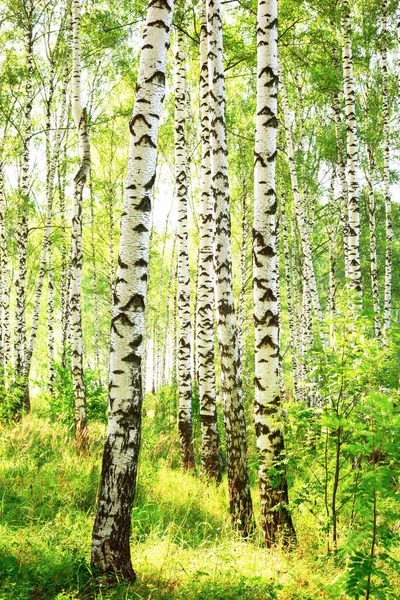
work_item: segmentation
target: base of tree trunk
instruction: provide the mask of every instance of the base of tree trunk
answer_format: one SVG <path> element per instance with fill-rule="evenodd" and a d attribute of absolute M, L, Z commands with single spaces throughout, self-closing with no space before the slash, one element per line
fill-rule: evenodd
<path fill-rule="evenodd" d="M 80 420 L 75 422 L 75 444 L 77 452 L 82 452 L 87 448 L 88 440 L 88 434 L 87 425 L 85 421 Z"/>
<path fill-rule="evenodd" d="M 270 487 L 267 491 L 267 501 L 261 509 L 261 525 L 266 545 L 269 549 L 280 543 L 286 547 L 293 546 L 296 542 L 296 535 L 291 516 L 287 509 L 288 499 L 288 494 L 286 480 L 277 488 Z"/>
<path fill-rule="evenodd" d="M 92 547 L 91 568 L 103 574 L 113 574 L 119 577 L 134 582 L 136 579 L 136 574 L 132 567 L 129 548 L 124 550 L 116 550 L 111 547 L 109 541 L 105 541 L 100 546 L 94 545 Z"/>

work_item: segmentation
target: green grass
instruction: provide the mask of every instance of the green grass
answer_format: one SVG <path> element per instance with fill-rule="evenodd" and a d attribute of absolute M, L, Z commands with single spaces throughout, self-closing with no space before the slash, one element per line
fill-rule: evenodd
<path fill-rule="evenodd" d="M 330 597 L 325 587 L 341 572 L 332 559 L 324 557 L 323 542 L 308 516 L 299 512 L 295 516 L 299 545 L 292 553 L 264 549 L 259 538 L 246 542 L 240 539 L 231 531 L 227 508 L 226 480 L 221 486 L 209 485 L 189 474 L 182 474 L 177 467 L 177 443 L 169 436 L 145 436 L 139 473 L 138 493 L 133 513 L 132 560 L 139 579 L 130 585 L 114 580 L 93 577 L 89 565 L 91 530 L 93 522 L 105 427 L 95 424 L 90 427 L 90 449 L 84 457 L 75 454 L 71 432 L 66 426 L 51 423 L 32 413 L 15 426 L 0 428 L 0 600 L 63 599 L 186 599 L 313 600 Z M 257 489 L 253 489 L 253 499 L 257 502 Z"/>

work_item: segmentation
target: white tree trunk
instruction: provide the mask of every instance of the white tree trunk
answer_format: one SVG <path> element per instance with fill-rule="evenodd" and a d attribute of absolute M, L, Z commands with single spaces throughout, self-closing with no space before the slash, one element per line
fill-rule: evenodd
<path fill-rule="evenodd" d="M 279 461 L 283 448 L 283 442 L 279 371 L 279 327 L 277 237 L 277 203 L 275 170 L 277 148 L 276 144 L 278 123 L 277 114 L 278 74 L 278 30 L 277 0 L 259 0 L 257 22 L 257 93 L 254 183 L 253 262 L 255 344 L 255 397 L 254 402 L 256 437 L 259 460 L 260 516 L 265 542 L 269 548 L 276 542 L 278 534 L 282 527 L 287 528 L 290 535 L 294 532 L 290 515 L 287 510 L 287 483 L 285 477 L 280 477 L 279 486 L 271 480 L 270 471 Z"/>
<path fill-rule="evenodd" d="M 121 573 L 124 578 L 135 579 L 135 574 L 131 563 L 129 542 L 132 506 L 135 494 L 140 442 L 142 397 L 141 360 L 143 333 L 143 315 L 146 302 L 146 290 L 149 253 L 149 240 L 152 191 L 155 179 L 159 122 L 165 93 L 165 78 L 166 60 L 173 9 L 173 2 L 156 3 L 151 0 L 148 7 L 147 20 L 142 39 L 142 47 L 134 108 L 130 126 L 131 135 L 125 199 L 121 223 L 121 232 L 111 338 L 109 394 L 109 418 L 103 462 L 98 508 L 92 538 L 92 566 L 103 572 Z"/>
<path fill-rule="evenodd" d="M 81 312 L 81 285 L 83 256 L 82 243 L 82 199 L 83 191 L 90 169 L 90 149 L 87 125 L 86 121 L 87 115 L 81 104 L 81 71 L 80 48 L 80 0 L 72 0 L 72 25 L 73 35 L 72 64 L 72 102 L 73 114 L 79 142 L 80 154 L 80 164 L 74 179 L 72 222 L 70 287 L 69 293 L 70 309 L 70 338 L 74 395 L 75 442 L 78 449 L 85 446 L 87 435 L 85 387 L 83 369 L 83 350 Z"/>
<path fill-rule="evenodd" d="M 373 184 L 373 173 L 374 161 L 371 147 L 367 147 L 368 159 L 368 171 L 366 175 L 368 186 L 368 207 L 369 225 L 370 247 L 370 267 L 371 285 L 374 313 L 375 335 L 377 339 L 381 339 L 381 327 L 380 304 L 377 263 L 377 249 L 376 230 L 375 207 L 375 200 Z"/>
<path fill-rule="evenodd" d="M 194 468 L 194 461 L 192 431 L 192 394 L 191 371 L 191 335 L 189 257 L 188 252 L 188 190 L 185 133 L 185 102 L 186 98 L 185 71 L 185 58 L 183 49 L 182 38 L 178 35 L 176 56 L 175 89 L 175 179 L 178 209 L 177 233 L 178 247 L 178 301 L 179 323 L 178 378 L 179 401 L 178 420 L 179 433 L 181 448 L 181 461 L 184 469 Z"/>
<path fill-rule="evenodd" d="M 214 350 L 214 280 L 213 257 L 213 229 L 214 213 L 211 172 L 210 123 L 209 89 L 208 62 L 207 58 L 208 50 L 208 30 L 205 1 L 202 6 L 200 29 L 200 100 L 201 122 L 201 176 L 200 189 L 201 199 L 199 220 L 200 232 L 197 316 L 197 358 L 202 448 L 201 446 L 201 471 L 204 475 L 220 480 L 220 475 L 215 379 Z"/>
<path fill-rule="evenodd" d="M 384 309 L 383 327 L 385 332 L 389 330 L 391 321 L 392 277 L 392 252 L 393 240 L 392 217 L 392 206 L 390 192 L 390 156 L 389 133 L 389 115 L 388 92 L 388 72 L 387 49 L 387 14 L 388 0 L 383 0 L 382 5 L 382 105 L 383 127 L 383 145 L 384 163 L 383 176 L 385 207 L 386 246 L 385 259 Z"/>
<path fill-rule="evenodd" d="M 208 35 L 208 57 L 211 115 L 210 124 L 212 179 L 215 212 L 214 259 L 216 282 L 216 299 L 218 332 L 221 367 L 222 391 L 224 402 L 224 414 L 226 437 L 228 482 L 230 498 L 230 509 L 233 526 L 246 536 L 252 527 L 253 513 L 247 462 L 247 450 L 246 431 L 242 393 L 242 386 L 239 374 L 239 352 L 235 319 L 232 283 L 232 265 L 230 245 L 230 234 L 231 228 L 229 206 L 229 192 L 225 114 L 225 83 L 223 61 L 222 21 L 220 0 L 207 0 Z"/>
<path fill-rule="evenodd" d="M 343 63 L 344 89 L 347 141 L 348 222 L 348 263 L 350 286 L 356 295 L 357 303 L 362 304 L 362 285 L 360 261 L 360 218 L 359 195 L 358 150 L 357 127 L 355 101 L 355 90 L 353 73 L 351 29 L 349 0 L 344 0 L 345 15 L 343 21 L 343 28 L 344 42 L 342 59 Z"/>

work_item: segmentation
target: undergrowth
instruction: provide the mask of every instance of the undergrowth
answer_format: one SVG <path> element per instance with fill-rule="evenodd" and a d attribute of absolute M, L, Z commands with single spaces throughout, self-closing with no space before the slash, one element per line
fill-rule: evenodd
<path fill-rule="evenodd" d="M 0 432 L 0 600 L 132 599 L 186 599 L 313 600 L 331 597 L 326 587 L 342 574 L 343 564 L 324 552 L 324 537 L 314 525 L 307 511 L 296 510 L 295 519 L 299 544 L 292 553 L 265 550 L 259 537 L 249 541 L 240 540 L 231 530 L 228 516 L 226 480 L 219 486 L 207 485 L 198 478 L 180 472 L 177 463 L 177 441 L 171 433 L 152 437 L 149 419 L 145 419 L 145 433 L 140 465 L 137 496 L 133 513 L 132 560 L 139 579 L 133 584 L 93 576 L 89 566 L 91 531 L 93 523 L 105 430 L 101 423 L 90 424 L 90 445 L 86 455 L 75 455 L 71 430 L 64 424 L 47 420 L 33 413 L 12 426 L 2 426 Z M 257 489 L 253 488 L 253 497 L 257 509 Z"/>

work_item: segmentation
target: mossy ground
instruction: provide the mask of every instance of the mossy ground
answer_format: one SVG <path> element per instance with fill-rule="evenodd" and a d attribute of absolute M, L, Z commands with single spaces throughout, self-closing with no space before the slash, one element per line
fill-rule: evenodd
<path fill-rule="evenodd" d="M 182 474 L 177 467 L 176 440 L 160 434 L 144 442 L 141 458 L 138 491 L 133 515 L 132 558 L 139 579 L 132 584 L 94 577 L 89 566 L 91 532 L 94 516 L 105 426 L 95 424 L 90 427 L 90 447 L 85 455 L 76 456 L 71 431 L 64 425 L 52 423 L 32 413 L 13 426 L 2 427 L 0 431 L 0 600 L 61 599 L 191 599 L 311 600 L 331 597 L 325 587 L 340 573 L 341 566 L 324 555 L 324 540 L 308 520 L 308 515 L 298 512 L 294 515 L 298 536 L 298 547 L 291 552 L 265 550 L 259 538 L 245 542 L 231 532 L 227 510 L 226 481 L 218 487 L 210 485 L 189 474 Z M 252 496 L 257 501 L 256 487 Z"/>

